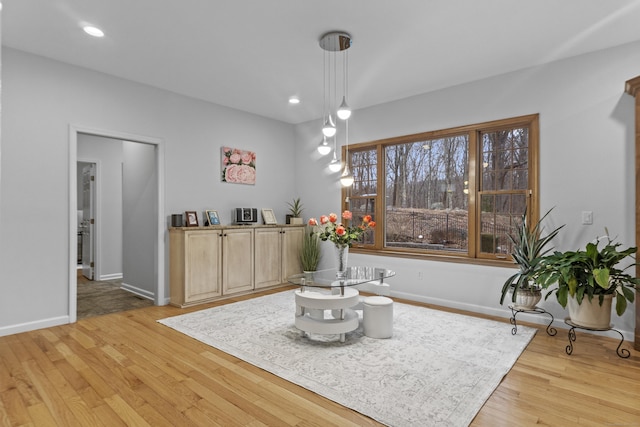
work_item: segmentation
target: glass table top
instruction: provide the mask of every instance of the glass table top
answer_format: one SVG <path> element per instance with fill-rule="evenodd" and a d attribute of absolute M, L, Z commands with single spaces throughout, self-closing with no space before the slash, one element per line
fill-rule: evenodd
<path fill-rule="evenodd" d="M 380 280 L 381 282 L 386 278 L 395 276 L 395 271 L 383 268 L 355 266 L 347 268 L 346 278 L 340 280 L 336 278 L 337 268 L 329 269 L 293 275 L 287 279 L 289 283 L 301 286 L 332 288 L 330 287 L 342 287 L 353 286 L 373 281 Z"/>

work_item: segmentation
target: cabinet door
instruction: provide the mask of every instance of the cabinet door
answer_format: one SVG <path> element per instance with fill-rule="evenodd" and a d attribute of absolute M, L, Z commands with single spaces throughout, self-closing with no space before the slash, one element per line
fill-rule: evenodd
<path fill-rule="evenodd" d="M 282 281 L 285 282 L 291 275 L 302 273 L 302 267 L 300 261 L 300 255 L 305 228 L 306 227 L 285 227 L 283 231 L 282 239 L 283 243 L 282 248 Z"/>
<path fill-rule="evenodd" d="M 282 283 L 282 244 L 283 228 L 257 228 L 255 231 L 255 288 L 257 289 L 277 285 Z"/>
<path fill-rule="evenodd" d="M 236 229 L 223 229 L 223 294 L 231 294 L 237 292 L 248 291 L 254 289 L 254 232 L 252 228 L 240 228 Z"/>
<path fill-rule="evenodd" d="M 185 232 L 185 303 L 201 300 L 221 295 L 221 267 L 220 263 L 221 259 L 221 239 L 219 231 L 199 231 L 195 232 Z"/>

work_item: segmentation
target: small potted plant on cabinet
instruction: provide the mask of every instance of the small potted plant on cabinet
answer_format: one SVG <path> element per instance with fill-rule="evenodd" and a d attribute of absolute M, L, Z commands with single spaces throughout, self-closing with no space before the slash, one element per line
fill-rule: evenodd
<path fill-rule="evenodd" d="M 292 201 L 288 203 L 290 213 L 286 215 L 287 223 L 290 224 L 303 224 L 302 211 L 303 213 L 303 206 L 300 198 L 294 198 Z"/>
<path fill-rule="evenodd" d="M 625 311 L 628 304 L 634 301 L 634 290 L 640 283 L 640 279 L 625 273 L 626 269 L 632 267 L 635 263 L 621 269 L 617 267 L 619 263 L 628 258 L 633 258 L 638 248 L 634 247 L 620 249 L 621 244 L 610 239 L 607 232 L 605 247 L 599 248 L 600 238 L 586 245 L 586 250 L 557 252 L 545 258 L 541 263 L 542 270 L 536 281 L 544 288 L 549 288 L 557 283 L 557 287 L 550 290 L 545 297 L 546 298 L 555 292 L 557 300 L 563 308 L 568 307 L 570 321 L 576 325 L 596 329 L 610 329 L 612 298 L 616 297 L 616 312 L 620 317 Z"/>
<path fill-rule="evenodd" d="M 502 288 L 500 304 L 504 303 L 505 298 L 509 295 L 514 309 L 532 310 L 541 299 L 541 286 L 535 283 L 536 278 L 541 270 L 541 261 L 551 248 L 544 249 L 565 225 L 558 227 L 543 238 L 542 234 L 543 228 L 541 223 L 551 210 L 546 213 L 537 223 L 530 228 L 527 222 L 527 214 L 526 209 L 517 228 L 515 236 L 509 234 L 508 236 L 512 243 L 512 257 L 518 267 L 518 271 L 507 279 Z"/>

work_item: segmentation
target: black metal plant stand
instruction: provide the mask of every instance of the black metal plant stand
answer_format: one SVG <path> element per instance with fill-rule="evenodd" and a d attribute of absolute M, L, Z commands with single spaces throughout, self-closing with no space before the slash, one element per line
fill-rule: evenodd
<path fill-rule="evenodd" d="M 616 350 L 617 355 L 622 358 L 630 358 L 630 351 L 621 347 L 624 341 L 624 337 L 622 333 L 611 326 L 607 328 L 592 328 L 579 325 L 575 324 L 568 317 L 564 321 L 570 328 L 568 333 L 569 343 L 566 347 L 566 353 L 571 356 L 573 349 L 573 344 L 576 340 L 575 328 L 591 331 L 605 332 L 606 331 L 613 331 L 617 332 L 621 336 L 621 340 Z"/>
<path fill-rule="evenodd" d="M 554 320 L 554 316 L 550 313 L 542 308 L 536 307 L 529 309 L 520 308 L 516 308 L 512 306 L 509 306 L 512 312 L 512 316 L 510 319 L 510 323 L 514 326 L 512 330 L 512 335 L 517 335 L 517 326 L 516 317 L 518 313 L 524 313 L 543 314 L 550 315 L 551 319 L 547 326 L 546 331 L 548 335 L 553 336 L 557 335 L 557 330 L 551 326 Z"/>

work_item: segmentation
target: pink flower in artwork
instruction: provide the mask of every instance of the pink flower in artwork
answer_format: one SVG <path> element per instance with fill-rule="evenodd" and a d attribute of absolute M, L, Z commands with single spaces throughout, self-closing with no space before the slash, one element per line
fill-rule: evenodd
<path fill-rule="evenodd" d="M 246 151 L 242 153 L 241 158 L 243 164 L 249 164 L 253 161 L 253 157 L 251 152 L 248 152 Z"/>
<path fill-rule="evenodd" d="M 342 214 L 342 218 L 346 220 L 351 220 L 352 218 L 352 212 L 348 210 L 345 210 Z"/>
<path fill-rule="evenodd" d="M 234 164 L 236 164 L 240 163 L 241 158 L 240 154 L 236 153 L 234 153 L 229 157 L 229 161 Z"/>
<path fill-rule="evenodd" d="M 255 184 L 255 168 L 247 165 L 243 165 L 231 164 L 225 170 L 225 181 L 231 183 Z"/>

